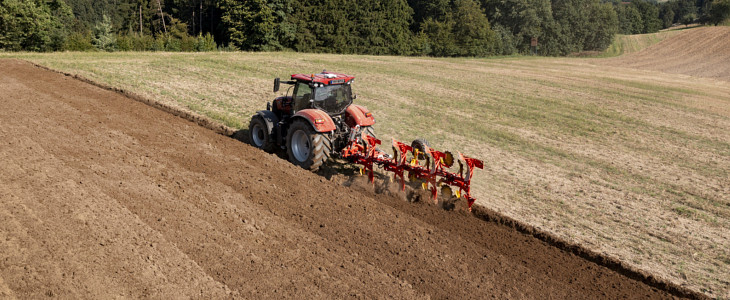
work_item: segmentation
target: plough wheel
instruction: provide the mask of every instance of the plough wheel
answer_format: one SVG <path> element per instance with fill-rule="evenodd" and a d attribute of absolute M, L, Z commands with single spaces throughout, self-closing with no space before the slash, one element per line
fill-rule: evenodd
<path fill-rule="evenodd" d="M 424 160 L 426 157 L 426 149 L 430 147 L 428 142 L 424 139 L 417 139 L 412 142 L 411 146 L 414 150 L 418 149 L 418 160 Z"/>

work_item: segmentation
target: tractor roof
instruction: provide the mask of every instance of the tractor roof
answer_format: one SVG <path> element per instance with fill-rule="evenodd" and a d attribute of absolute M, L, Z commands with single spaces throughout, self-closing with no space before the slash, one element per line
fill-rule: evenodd
<path fill-rule="evenodd" d="M 351 81 L 356 77 L 352 76 L 338 73 L 323 71 L 322 73 L 309 75 L 305 74 L 295 74 L 291 76 L 291 79 L 300 81 L 309 82 L 321 83 L 326 85 L 333 84 L 341 84 L 346 83 Z"/>

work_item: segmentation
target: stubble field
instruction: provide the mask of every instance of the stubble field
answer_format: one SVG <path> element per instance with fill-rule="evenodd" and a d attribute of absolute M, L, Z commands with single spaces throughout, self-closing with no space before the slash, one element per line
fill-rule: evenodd
<path fill-rule="evenodd" d="M 701 28 L 681 31 L 644 50 L 612 59 L 546 58 L 444 59 L 285 53 L 217 53 L 195 54 L 144 53 L 92 53 L 16 54 L 12 56 L 129 91 L 160 102 L 214 118 L 231 127 L 245 128 L 250 115 L 276 96 L 271 91 L 272 79 L 299 72 L 310 73 L 324 69 L 356 75 L 357 100 L 375 113 L 379 138 L 409 141 L 418 137 L 427 138 L 435 149 L 460 151 L 485 160 L 486 168 L 475 177 L 477 204 L 543 229 L 559 237 L 616 258 L 668 280 L 715 297 L 730 297 L 730 95 L 729 60 L 716 61 L 700 69 L 687 67 L 692 61 L 677 65 L 662 56 L 665 50 L 684 58 L 695 54 L 695 62 L 725 53 L 692 51 L 687 45 L 696 44 L 698 36 L 727 46 L 727 28 Z M 638 64 L 653 58 L 653 65 Z"/>

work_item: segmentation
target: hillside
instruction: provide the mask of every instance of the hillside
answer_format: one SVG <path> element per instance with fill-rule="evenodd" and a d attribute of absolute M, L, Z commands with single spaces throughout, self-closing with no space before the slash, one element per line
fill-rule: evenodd
<path fill-rule="evenodd" d="M 386 141 L 393 137 L 406 142 L 423 136 L 437 149 L 462 152 L 485 160 L 485 170 L 475 173 L 474 189 L 479 205 L 521 221 L 665 279 L 713 296 L 730 296 L 730 251 L 730 94 L 730 85 L 724 81 L 604 64 L 613 60 L 558 58 L 435 59 L 431 58 L 287 53 L 94 53 L 4 54 L 84 77 L 184 110 L 197 112 L 236 128 L 245 128 L 252 113 L 262 108 L 276 95 L 271 92 L 272 78 L 299 72 L 339 71 L 357 76 L 354 87 L 359 101 L 375 114 L 377 135 Z"/>
<path fill-rule="evenodd" d="M 375 195 L 368 189 L 343 187 L 249 146 L 123 96 L 23 62 L 0 60 L 2 69 L 0 147 L 0 250 L 0 298 L 205 298 L 410 298 L 525 298 L 672 297 L 667 293 L 503 225 L 482 221 L 463 212 L 448 213 L 427 204 L 409 203 L 394 195 Z"/>
<path fill-rule="evenodd" d="M 598 63 L 615 66 L 657 71 L 679 74 L 730 81 L 730 26 L 718 26 L 716 27 L 702 27 L 683 30 L 672 36 L 643 50 L 616 58 L 606 60 Z"/>

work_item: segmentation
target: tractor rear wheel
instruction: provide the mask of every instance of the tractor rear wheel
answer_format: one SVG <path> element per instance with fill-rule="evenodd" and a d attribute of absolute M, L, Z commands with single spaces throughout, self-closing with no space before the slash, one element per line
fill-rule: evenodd
<path fill-rule="evenodd" d="M 330 158 L 332 146 L 330 139 L 324 134 L 316 132 L 309 123 L 304 120 L 299 119 L 294 121 L 288 130 L 287 139 L 287 151 L 290 162 L 305 169 L 312 171 L 316 171 Z"/>
<path fill-rule="evenodd" d="M 252 117 L 249 126 L 249 140 L 252 145 L 267 152 L 272 153 L 275 151 L 275 144 L 272 137 L 267 125 L 264 120 L 261 116 L 256 115 Z"/>

